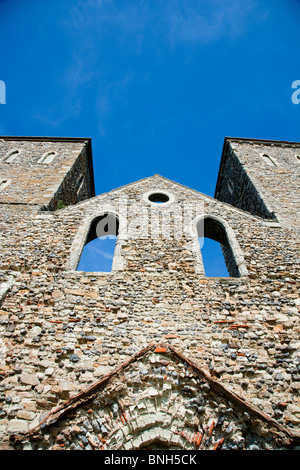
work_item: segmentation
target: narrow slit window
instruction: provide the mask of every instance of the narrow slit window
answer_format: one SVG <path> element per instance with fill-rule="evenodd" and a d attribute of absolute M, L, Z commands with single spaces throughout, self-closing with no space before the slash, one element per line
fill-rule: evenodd
<path fill-rule="evenodd" d="M 75 188 L 77 196 L 79 196 L 80 193 L 83 187 L 84 181 L 83 175 L 81 175 L 78 179 L 76 183 L 76 187 Z"/>
<path fill-rule="evenodd" d="M 57 154 L 53 151 L 49 151 L 45 153 L 44 153 L 42 157 L 38 160 L 38 163 L 48 164 L 52 162 L 56 155 Z"/>
<path fill-rule="evenodd" d="M 228 180 L 228 189 L 231 195 L 232 193 L 233 195 L 234 190 L 234 186 L 232 181 L 230 180 Z"/>
<path fill-rule="evenodd" d="M 111 272 L 112 270 L 114 255 L 119 229 L 119 222 L 117 217 L 114 214 L 107 213 L 94 219 L 90 226 L 90 227 L 77 269 L 77 271 L 94 272 Z"/>
<path fill-rule="evenodd" d="M 17 156 L 20 153 L 19 150 L 10 150 L 2 159 L 2 161 L 6 163 L 11 163 Z"/>
<path fill-rule="evenodd" d="M 239 270 L 231 247 L 227 235 L 226 231 L 222 224 L 217 220 L 209 217 L 206 217 L 198 223 L 197 227 L 199 244 L 201 252 L 205 275 L 208 277 L 239 277 Z"/>

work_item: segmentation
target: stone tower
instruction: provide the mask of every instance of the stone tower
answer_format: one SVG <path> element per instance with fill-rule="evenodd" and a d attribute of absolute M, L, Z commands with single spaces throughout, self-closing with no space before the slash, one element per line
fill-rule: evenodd
<path fill-rule="evenodd" d="M 38 206 L 43 210 L 55 210 L 60 202 L 64 205 L 75 204 L 80 201 L 95 196 L 92 161 L 91 144 L 90 139 L 50 138 L 33 137 L 29 138 L 15 137 L 6 137 L 0 139 L 0 169 L 1 173 L 0 200 L 1 204 L 30 206 Z"/>
<path fill-rule="evenodd" d="M 157 174 L 98 196 L 94 195 L 90 139 L 2 138 L 0 147 L 1 169 L 1 248 L 0 373 L 2 377 L 0 396 L 0 434 L 3 448 L 136 450 L 141 449 L 271 449 L 295 447 L 299 439 L 299 316 L 297 211 L 300 207 L 297 180 L 300 144 L 226 138 L 214 199 Z M 86 245 L 106 234 L 117 237 L 111 271 L 79 271 L 78 265 Z M 213 239 L 221 244 L 229 277 L 207 277 L 199 237 Z"/>
<path fill-rule="evenodd" d="M 299 168 L 300 156 L 300 143 L 292 142 L 271 141 L 229 138 L 225 139 L 215 196 L 216 198 L 263 218 L 278 220 L 283 227 L 292 231 L 299 229 L 300 212 L 299 183 L 300 172 Z"/>

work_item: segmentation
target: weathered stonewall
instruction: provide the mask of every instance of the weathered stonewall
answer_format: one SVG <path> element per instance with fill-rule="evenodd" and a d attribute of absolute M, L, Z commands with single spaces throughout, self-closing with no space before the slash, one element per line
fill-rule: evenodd
<path fill-rule="evenodd" d="M 98 196 L 94 192 L 91 146 L 89 139 L 3 138 L 0 142 L 1 267 L 0 272 L 0 447 L 55 449 L 138 449 L 168 447 L 174 449 L 264 449 L 296 447 L 300 421 L 299 394 L 299 223 L 299 188 L 300 143 L 239 139 L 225 139 L 215 199 L 158 175 L 149 177 Z M 105 223 L 117 236 L 111 272 L 85 272 L 76 270 L 85 244 L 96 237 Z M 201 234 L 221 242 L 229 277 L 206 277 L 198 238 Z M 54 418 L 55 426 L 46 427 Z"/>

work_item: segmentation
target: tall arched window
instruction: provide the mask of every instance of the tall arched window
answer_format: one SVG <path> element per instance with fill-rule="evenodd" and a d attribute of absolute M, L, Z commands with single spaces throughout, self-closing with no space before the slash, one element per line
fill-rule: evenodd
<path fill-rule="evenodd" d="M 206 216 L 200 218 L 197 223 L 197 231 L 201 252 L 205 275 L 211 277 L 224 277 L 228 276 L 233 277 L 239 277 L 247 274 L 247 272 L 242 254 L 234 237 L 232 230 L 226 226 L 224 222 L 213 216 Z"/>
<path fill-rule="evenodd" d="M 95 218 L 91 223 L 81 255 L 77 269 L 78 271 L 93 272 L 109 272 L 112 270 L 114 254 L 116 245 L 117 238 L 119 231 L 119 221 L 117 215 L 110 213 L 106 213 Z"/>

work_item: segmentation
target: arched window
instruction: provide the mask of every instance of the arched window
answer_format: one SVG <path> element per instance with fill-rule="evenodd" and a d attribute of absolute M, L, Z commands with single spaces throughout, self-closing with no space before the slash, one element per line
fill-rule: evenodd
<path fill-rule="evenodd" d="M 45 153 L 44 153 L 40 159 L 39 158 L 38 163 L 48 164 L 52 162 L 56 155 L 57 154 L 53 151 L 49 151 Z"/>
<path fill-rule="evenodd" d="M 201 252 L 205 275 L 211 277 L 239 277 L 247 274 L 247 270 L 245 265 L 243 256 L 234 236 L 234 233 L 226 223 L 215 217 L 211 216 L 203 216 L 197 222 L 197 233 Z"/>
<path fill-rule="evenodd" d="M 0 160 L 6 163 L 11 163 L 17 156 L 20 153 L 19 150 L 11 150 Z"/>
<path fill-rule="evenodd" d="M 119 221 L 117 215 L 110 213 L 106 213 L 95 218 L 90 225 L 89 229 L 77 268 L 78 271 L 93 272 L 109 272 L 112 270 L 114 254 L 119 230 Z"/>

